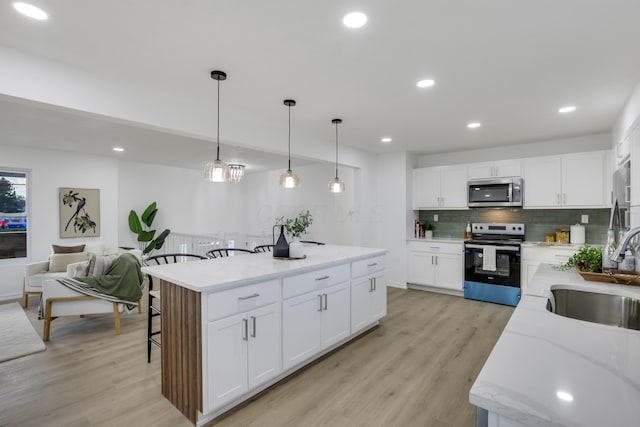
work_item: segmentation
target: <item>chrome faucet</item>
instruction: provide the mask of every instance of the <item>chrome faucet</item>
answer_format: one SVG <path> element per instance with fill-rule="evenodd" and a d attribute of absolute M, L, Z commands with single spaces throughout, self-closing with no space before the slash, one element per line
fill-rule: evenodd
<path fill-rule="evenodd" d="M 619 262 L 623 260 L 630 241 L 633 237 L 640 233 L 640 226 L 633 228 L 626 233 L 623 237 L 617 248 L 614 252 L 611 257 L 612 261 Z"/>

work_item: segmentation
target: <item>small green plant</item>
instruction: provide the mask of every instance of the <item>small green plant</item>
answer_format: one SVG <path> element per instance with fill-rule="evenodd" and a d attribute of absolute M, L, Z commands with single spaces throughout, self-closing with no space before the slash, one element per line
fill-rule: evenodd
<path fill-rule="evenodd" d="M 423 225 L 424 230 L 434 230 L 435 227 L 433 223 L 430 223 L 429 221 L 425 221 L 424 220 Z"/>
<path fill-rule="evenodd" d="M 131 210 L 129 214 L 128 221 L 130 230 L 137 235 L 137 240 L 141 246 L 141 249 L 144 245 L 143 254 L 147 254 L 162 247 L 166 238 L 170 234 L 170 230 L 166 229 L 156 237 L 155 236 L 156 230 L 150 229 L 154 219 L 158 211 L 156 202 L 152 202 L 145 210 L 139 218 L 135 210 Z"/>
<path fill-rule="evenodd" d="M 561 270 L 567 270 L 573 268 L 578 268 L 578 270 L 586 272 L 593 272 L 597 273 L 602 272 L 602 248 L 592 247 L 588 245 L 584 245 L 572 256 L 569 259 L 566 263 L 557 268 Z"/>
<path fill-rule="evenodd" d="M 313 223 L 313 219 L 312 215 L 309 210 L 304 210 L 299 213 L 297 217 L 293 218 L 286 218 L 282 216 L 276 219 L 276 225 L 283 225 L 288 233 L 294 237 L 299 237 L 303 234 L 305 234 L 309 226 Z"/>

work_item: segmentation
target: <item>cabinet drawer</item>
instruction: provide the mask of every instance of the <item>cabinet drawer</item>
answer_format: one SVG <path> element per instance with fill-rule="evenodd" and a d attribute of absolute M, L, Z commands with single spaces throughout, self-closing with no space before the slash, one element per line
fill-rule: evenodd
<path fill-rule="evenodd" d="M 264 305 L 279 301 L 280 289 L 278 279 L 258 283 L 251 285 L 243 286 L 219 292 L 213 293 L 208 295 L 208 320 L 211 321 L 238 313 L 245 312 Z"/>
<path fill-rule="evenodd" d="M 410 241 L 407 242 L 409 251 L 420 251 L 432 253 L 453 254 L 460 255 L 463 251 L 463 244 L 461 243 L 442 242 L 434 241 Z"/>
<path fill-rule="evenodd" d="M 310 272 L 287 277 L 283 279 L 283 298 L 288 298 L 318 289 L 333 285 L 349 280 L 349 263 L 337 266 L 315 270 Z"/>
<path fill-rule="evenodd" d="M 352 262 L 352 268 L 351 277 L 355 278 L 376 272 L 384 270 L 385 266 L 384 262 L 385 260 L 384 254 L 379 256 Z"/>

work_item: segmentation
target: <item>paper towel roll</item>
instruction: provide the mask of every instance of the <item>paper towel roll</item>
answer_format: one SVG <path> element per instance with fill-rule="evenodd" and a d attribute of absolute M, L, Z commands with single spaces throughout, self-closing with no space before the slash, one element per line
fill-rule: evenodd
<path fill-rule="evenodd" d="M 585 242 L 585 228 L 583 225 L 577 224 L 575 225 L 571 225 L 570 228 L 570 242 L 573 244 L 584 244 Z"/>

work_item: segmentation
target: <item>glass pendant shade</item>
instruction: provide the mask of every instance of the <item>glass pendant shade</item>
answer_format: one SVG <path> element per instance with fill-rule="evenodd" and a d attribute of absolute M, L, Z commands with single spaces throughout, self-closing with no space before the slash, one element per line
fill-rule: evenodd
<path fill-rule="evenodd" d="M 328 186 L 330 192 L 335 193 L 340 193 L 345 191 L 345 184 L 340 178 L 336 177 L 335 178 L 331 180 Z"/>
<path fill-rule="evenodd" d="M 329 192 L 336 193 L 340 193 L 345 191 L 345 185 L 343 181 L 338 177 L 338 124 L 342 123 L 342 119 L 333 119 L 332 123 L 336 125 L 336 152 L 335 173 L 335 177 L 329 182 L 328 186 Z"/>
<path fill-rule="evenodd" d="M 207 181 L 212 182 L 226 182 L 228 175 L 228 166 L 223 162 L 219 160 L 210 161 L 206 164 L 205 169 L 204 176 Z"/>
<path fill-rule="evenodd" d="M 279 181 L 279 185 L 284 188 L 295 188 L 299 187 L 300 179 L 296 173 L 291 170 L 287 170 L 281 174 Z"/>
<path fill-rule="evenodd" d="M 243 177 L 244 176 L 245 166 L 240 164 L 229 164 L 228 167 L 228 179 L 231 181 L 236 183 L 240 181 Z"/>

